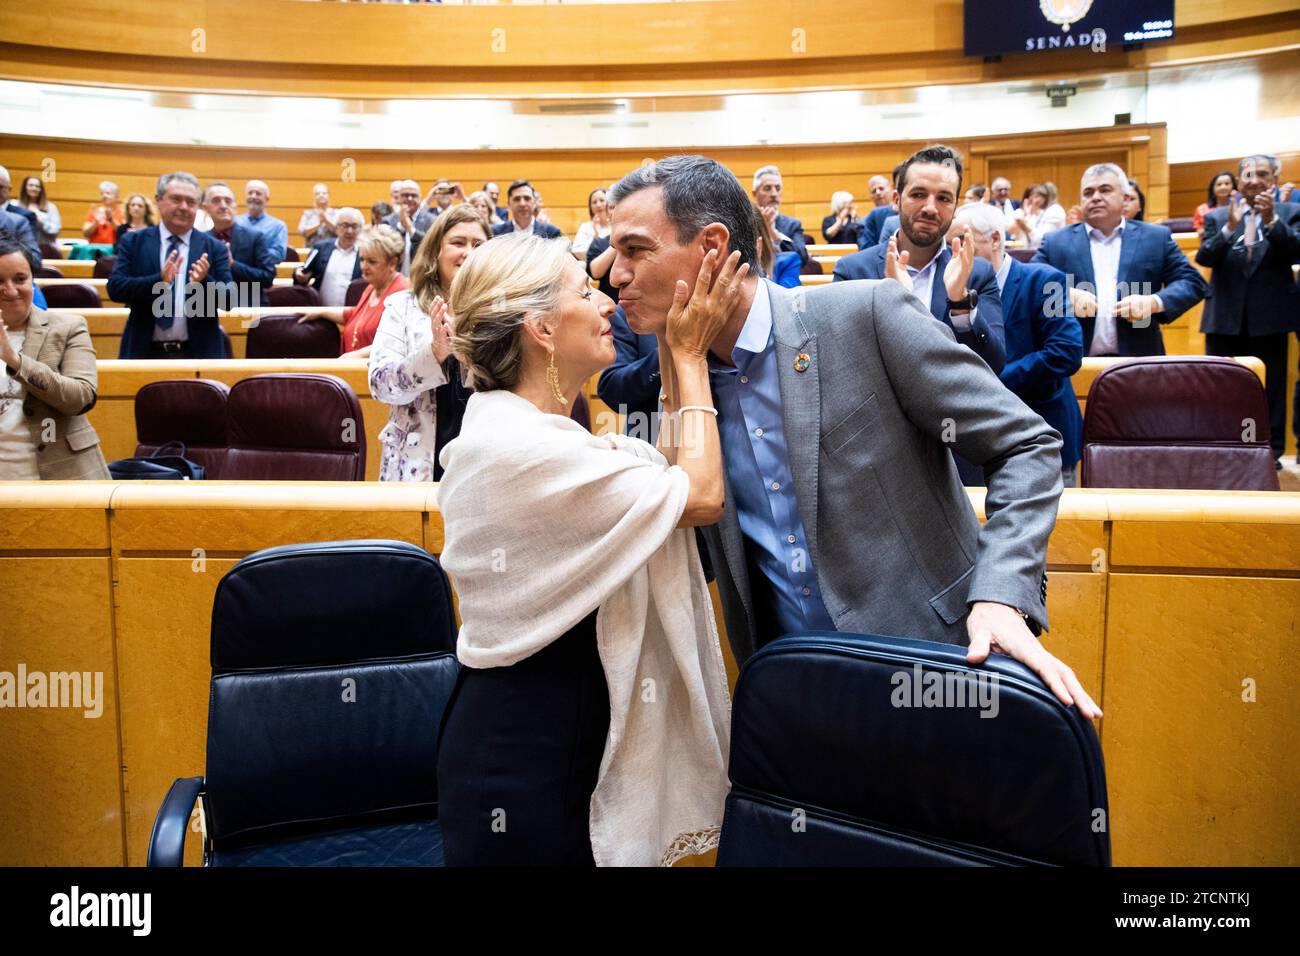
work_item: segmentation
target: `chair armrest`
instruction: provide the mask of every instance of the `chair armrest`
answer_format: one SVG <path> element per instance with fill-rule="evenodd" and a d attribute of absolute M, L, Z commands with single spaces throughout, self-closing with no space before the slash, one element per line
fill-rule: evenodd
<path fill-rule="evenodd" d="M 183 863 L 184 845 L 192 810 L 203 790 L 205 779 L 200 777 L 178 778 L 171 787 L 154 821 L 147 854 L 147 867 L 181 867 Z"/>

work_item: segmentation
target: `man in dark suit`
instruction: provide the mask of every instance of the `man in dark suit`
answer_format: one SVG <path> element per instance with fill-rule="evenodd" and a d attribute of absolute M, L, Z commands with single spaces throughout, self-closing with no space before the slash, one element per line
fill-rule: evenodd
<path fill-rule="evenodd" d="M 119 245 L 115 266 L 107 284 L 110 299 L 127 304 L 130 312 L 123 334 L 118 358 L 225 358 L 224 339 L 218 321 L 218 310 L 229 306 L 233 298 L 228 248 L 221 240 L 193 229 L 200 198 L 200 186 L 193 175 L 181 171 L 160 176 L 156 193 L 161 224 L 128 233 Z"/>
<path fill-rule="evenodd" d="M 504 222 L 508 220 L 510 211 L 506 208 L 498 205 L 500 189 L 496 182 L 489 181 L 484 183 L 483 190 L 486 194 L 495 211 L 497 218 Z"/>
<path fill-rule="evenodd" d="M 726 507 L 719 524 L 705 529 L 730 641 L 738 664 L 776 636 L 813 629 L 898 635 L 968 646 L 967 661 L 980 663 L 992 649 L 1015 657 L 1040 674 L 1059 699 L 1090 719 L 1101 714 L 1068 667 L 1048 653 L 1029 628 L 1047 624 L 1043 574 L 1060 491 L 1059 438 L 1052 429 L 1005 388 L 982 360 L 960 345 L 896 282 L 849 282 L 802 289 L 784 289 L 751 273 L 738 280 L 739 295 L 709 347 L 710 382 L 723 456 Z M 678 280 L 695 279 L 710 253 L 716 255 L 715 280 L 732 254 L 753 269 L 758 235 L 750 197 L 726 167 L 703 156 L 673 156 L 630 172 L 611 190 L 612 242 L 618 253 L 612 275 L 633 332 L 663 336 Z M 949 460 L 952 444 L 970 460 L 992 465 L 982 528 Z"/>
<path fill-rule="evenodd" d="M 1239 197 L 1225 206 L 1209 210 L 1205 218 L 1202 243 L 1196 254 L 1197 263 L 1211 268 L 1211 297 L 1204 311 L 1200 328 L 1206 336 L 1206 354 L 1222 356 L 1254 355 L 1264 363 L 1270 419 L 1270 440 L 1279 464 L 1285 445 L 1288 333 L 1300 330 L 1300 297 L 1291 266 L 1300 260 L 1300 204 L 1274 202 L 1276 183 L 1268 155 L 1244 157 L 1239 164 L 1238 183 Z"/>
<path fill-rule="evenodd" d="M 394 200 L 394 211 L 383 219 L 383 224 L 391 227 L 403 237 L 405 246 L 401 271 L 404 275 L 409 275 L 410 263 L 424 237 L 425 231 L 432 220 L 421 216 L 425 211 L 420 209 L 421 194 L 418 182 L 409 179 L 394 181 L 391 189 Z"/>
<path fill-rule="evenodd" d="M 1075 467 L 1081 456 L 1082 417 L 1070 378 L 1080 368 L 1083 354 L 1081 325 L 1069 310 L 1065 274 L 1047 265 L 1021 263 L 1004 251 L 1003 217 L 991 204 L 977 203 L 960 207 L 954 217 L 953 230 L 967 226 L 977 255 L 991 264 L 1000 287 L 1006 343 L 1006 362 L 998 378 L 1062 436 L 1061 460 L 1063 485 L 1075 487 Z"/>
<path fill-rule="evenodd" d="M 1166 354 L 1158 324 L 1171 322 L 1206 296 L 1208 287 L 1164 226 L 1123 219 L 1123 193 L 1129 179 L 1120 167 L 1109 162 L 1088 167 L 1081 180 L 1081 204 L 1085 221 L 1052 231 L 1045 236 L 1032 261 L 1052 265 L 1071 279 L 1070 304 L 1082 327 L 1086 356 L 1138 356 Z"/>
<path fill-rule="evenodd" d="M 40 247 L 36 232 L 25 217 L 0 208 L 0 226 L 7 230 L 12 237 L 30 251 L 35 259 L 34 270 L 40 267 L 41 263 Z"/>
<path fill-rule="evenodd" d="M 203 207 L 214 222 L 209 234 L 226 244 L 228 252 L 228 263 L 234 283 L 236 306 L 243 308 L 268 305 L 268 294 L 276 277 L 277 258 L 264 233 L 236 222 L 236 202 L 233 192 L 225 182 L 216 182 L 209 185 L 203 192 Z"/>
<path fill-rule="evenodd" d="M 344 305 L 349 284 L 361 277 L 361 265 L 357 240 L 364 222 L 361 212 L 353 207 L 344 207 L 338 211 L 335 227 L 338 237 L 316 243 L 304 264 L 294 272 L 294 283 L 301 285 L 309 285 L 320 293 L 324 305 L 335 307 Z"/>
<path fill-rule="evenodd" d="M 989 262 L 976 258 L 970 241 L 957 237 L 950 248 L 944 241 L 961 195 L 962 165 L 960 156 L 948 147 L 936 144 L 920 150 L 900 166 L 897 196 L 901 227 L 891 240 L 839 259 L 834 272 L 834 281 L 894 278 L 914 293 L 931 312 L 954 332 L 958 341 L 975 351 L 998 374 L 1006 359 L 1001 301 L 996 278 Z"/>
<path fill-rule="evenodd" d="M 775 252 L 794 252 L 798 254 L 801 267 L 812 259 L 807 250 L 807 241 L 801 221 L 780 212 L 783 183 L 779 168 L 773 164 L 759 168 L 753 175 L 752 197 L 759 210 L 768 232 L 769 239 Z"/>
<path fill-rule="evenodd" d="M 509 207 L 509 219 L 493 227 L 493 235 L 505 235 L 514 232 L 530 232 L 534 235 L 549 239 L 563 238 L 561 231 L 553 225 L 540 222 L 535 218 L 536 208 L 536 192 L 527 180 L 516 180 L 510 184 L 507 193 L 507 199 Z"/>

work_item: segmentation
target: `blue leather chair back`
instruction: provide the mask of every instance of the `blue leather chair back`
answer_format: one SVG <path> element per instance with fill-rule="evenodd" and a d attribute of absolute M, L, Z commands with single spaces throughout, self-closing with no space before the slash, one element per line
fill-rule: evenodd
<path fill-rule="evenodd" d="M 347 823 L 395 812 L 436 816 L 436 745 L 440 723 L 457 674 L 456 628 L 449 582 L 436 559 L 418 547 L 398 541 L 366 540 L 275 547 L 257 552 L 240 561 L 220 582 L 214 601 L 211 634 L 212 673 L 207 746 L 206 803 L 208 833 L 215 846 L 271 838 L 276 832 Z"/>
<path fill-rule="evenodd" d="M 896 638 L 812 632 L 775 640 L 748 660 L 739 677 L 734 702 L 728 795 L 717 865 L 872 866 L 1047 864 L 1104 866 L 1110 863 L 1107 793 L 1100 747 L 1091 723 L 1059 702 L 1036 675 L 1012 659 L 994 654 L 982 666 L 967 665 L 963 647 Z"/>

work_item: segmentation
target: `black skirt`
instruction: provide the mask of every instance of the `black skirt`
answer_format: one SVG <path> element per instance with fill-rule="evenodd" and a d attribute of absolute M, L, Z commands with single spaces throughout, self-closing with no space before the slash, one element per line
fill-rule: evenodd
<path fill-rule="evenodd" d="M 608 689 L 596 646 L 595 612 L 539 652 L 511 666 L 485 669 L 462 667 L 443 723 L 438 756 L 439 816 L 443 831 L 445 859 L 448 866 L 535 865 L 594 866 L 589 833 L 590 799 L 597 780 L 609 724 Z"/>

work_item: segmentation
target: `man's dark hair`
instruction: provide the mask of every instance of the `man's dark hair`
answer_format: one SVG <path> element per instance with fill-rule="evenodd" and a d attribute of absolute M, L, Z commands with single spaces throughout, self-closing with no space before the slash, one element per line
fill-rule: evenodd
<path fill-rule="evenodd" d="M 919 150 L 897 167 L 896 188 L 900 194 L 904 191 L 907 175 L 912 165 L 918 164 L 950 166 L 956 172 L 958 181 L 955 194 L 960 196 L 963 177 L 963 164 L 961 154 L 949 147 L 939 144 L 932 144 Z"/>
<path fill-rule="evenodd" d="M 906 161 L 896 165 L 891 172 L 891 178 L 895 190 L 901 192 L 901 184 L 900 177 L 906 166 Z"/>
<path fill-rule="evenodd" d="M 509 201 L 514 191 L 521 188 L 529 188 L 536 196 L 536 190 L 528 180 L 519 179 L 512 182 L 507 189 L 507 200 Z"/>
<path fill-rule="evenodd" d="M 674 227 L 678 244 L 686 244 L 712 223 L 721 223 L 729 232 L 729 251 L 740 251 L 740 263 L 748 263 L 752 273 L 757 274 L 756 258 L 758 237 L 753 212 L 752 198 L 732 172 L 717 161 L 699 155 L 677 155 L 635 169 L 617 182 L 607 196 L 611 208 L 639 190 L 658 186 L 662 188 L 665 215 Z"/>
<path fill-rule="evenodd" d="M 14 253 L 20 253 L 25 259 L 33 276 L 38 268 L 38 264 L 30 248 L 19 241 L 11 231 L 4 226 L 0 226 L 0 258 Z"/>

